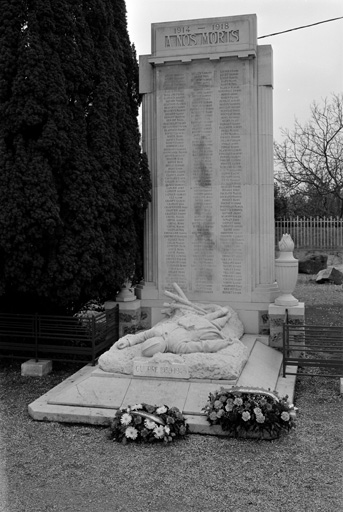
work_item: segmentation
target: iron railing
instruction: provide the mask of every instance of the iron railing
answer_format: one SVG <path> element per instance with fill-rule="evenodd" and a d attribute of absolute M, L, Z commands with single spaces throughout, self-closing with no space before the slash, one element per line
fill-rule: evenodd
<path fill-rule="evenodd" d="M 326 377 L 343 377 L 343 326 L 336 327 L 308 325 L 296 325 L 285 322 L 283 326 L 283 377 L 287 374 L 295 374 L 286 367 L 298 366 L 301 370 L 301 376 L 312 376 L 315 374 L 305 372 L 309 367 L 323 369 L 318 375 Z"/>
<path fill-rule="evenodd" d="M 341 250 L 343 247 L 343 218 L 309 217 L 296 217 L 292 218 L 277 219 L 275 222 L 275 246 L 278 247 L 278 243 L 281 239 L 284 233 L 290 234 L 294 242 L 297 249 L 305 248 L 323 250 Z"/>
<path fill-rule="evenodd" d="M 64 361 L 91 362 L 94 366 L 98 357 L 111 346 L 119 337 L 119 309 L 118 305 L 114 308 L 88 316 L 78 317 L 43 315 L 28 315 L 0 313 L 0 357 L 24 358 L 30 356 L 37 360 L 48 357 L 53 360 Z"/>

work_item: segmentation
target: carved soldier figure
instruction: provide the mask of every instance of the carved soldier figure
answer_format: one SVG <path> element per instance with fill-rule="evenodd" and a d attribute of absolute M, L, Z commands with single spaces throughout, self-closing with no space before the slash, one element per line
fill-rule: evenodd
<path fill-rule="evenodd" d="M 217 305 L 215 311 L 208 312 L 200 307 L 190 302 L 179 287 L 175 283 L 174 286 L 180 295 L 175 295 L 169 292 L 165 293 L 176 300 L 172 303 L 167 305 L 169 309 L 168 314 L 172 311 L 179 309 L 182 314 L 174 314 L 170 319 L 159 323 L 151 329 L 135 334 L 130 334 L 123 337 L 114 344 L 118 349 L 122 349 L 142 343 L 142 355 L 145 357 L 150 357 L 159 352 L 170 352 L 176 354 L 186 354 L 198 352 L 216 352 L 224 348 L 233 343 L 231 339 L 224 336 L 222 330 L 230 318 L 231 315 L 228 308 L 223 308 Z"/>

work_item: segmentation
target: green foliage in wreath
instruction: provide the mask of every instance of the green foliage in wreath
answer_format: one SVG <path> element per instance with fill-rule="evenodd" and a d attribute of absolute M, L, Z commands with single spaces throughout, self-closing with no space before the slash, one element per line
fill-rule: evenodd
<path fill-rule="evenodd" d="M 115 417 L 110 427 L 110 439 L 126 444 L 130 442 L 150 443 L 161 442 L 168 443 L 174 440 L 184 438 L 188 434 L 189 428 L 183 415 L 177 407 L 169 407 L 165 405 L 159 406 L 154 406 L 143 403 L 129 406 L 125 409 L 119 409 L 116 413 Z"/>
<path fill-rule="evenodd" d="M 288 402 L 288 396 L 281 398 L 275 393 L 256 388 L 234 387 L 230 389 L 221 388 L 214 393 L 210 393 L 208 402 L 203 409 L 206 415 L 207 419 L 211 425 L 220 425 L 229 435 L 237 437 L 254 437 L 270 439 L 278 438 L 282 432 L 287 432 L 295 426 L 296 407 Z"/>

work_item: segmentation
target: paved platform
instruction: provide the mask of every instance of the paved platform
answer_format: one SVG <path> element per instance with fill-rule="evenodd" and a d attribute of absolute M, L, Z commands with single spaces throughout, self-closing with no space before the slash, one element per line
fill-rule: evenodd
<path fill-rule="evenodd" d="M 34 420 L 92 424 L 96 425 L 109 425 L 118 408 L 143 402 L 155 405 L 165 404 L 178 407 L 186 417 L 192 433 L 199 433 L 221 435 L 221 429 L 217 431 L 208 425 L 202 410 L 206 403 L 210 392 L 214 392 L 221 387 L 229 388 L 235 385 L 247 387 L 256 387 L 278 392 L 282 396 L 287 395 L 293 403 L 296 374 L 283 378 L 280 374 L 282 363 L 282 354 L 264 344 L 264 340 L 252 335 L 244 335 L 242 341 L 248 348 L 250 352 L 247 362 L 239 378 L 235 381 L 188 379 L 178 379 L 139 377 L 107 373 L 96 367 L 87 365 L 73 375 L 28 406 L 29 413 Z"/>

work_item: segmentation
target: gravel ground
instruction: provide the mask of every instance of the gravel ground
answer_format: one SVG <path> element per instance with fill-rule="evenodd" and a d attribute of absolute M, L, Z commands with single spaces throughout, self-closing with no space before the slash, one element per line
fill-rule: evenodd
<path fill-rule="evenodd" d="M 339 391 L 339 379 L 314 377 L 298 379 L 296 389 L 296 405 L 299 409 L 297 428 L 275 442 L 227 439 L 206 436 L 192 435 L 186 440 L 165 446 L 138 445 L 122 446 L 107 439 L 107 429 L 89 426 L 36 422 L 27 415 L 27 405 L 80 368 L 73 365 L 55 365 L 53 374 L 40 379 L 20 377 L 20 362 L 2 361 L 0 365 L 0 395 L 1 403 L 0 430 L 0 477 L 3 482 L 0 506 L 0 512 L 170 512 L 206 511 L 231 512 L 274 512 L 284 510 L 296 512 L 337 512 L 343 509 L 343 446 L 342 397 Z M 309 318 L 317 318 L 311 309 L 320 308 L 327 323 L 343 324 L 337 313 L 342 309 L 343 292 L 332 285 L 313 285 L 310 278 L 300 279 L 295 294 L 298 299 L 305 300 Z"/>

